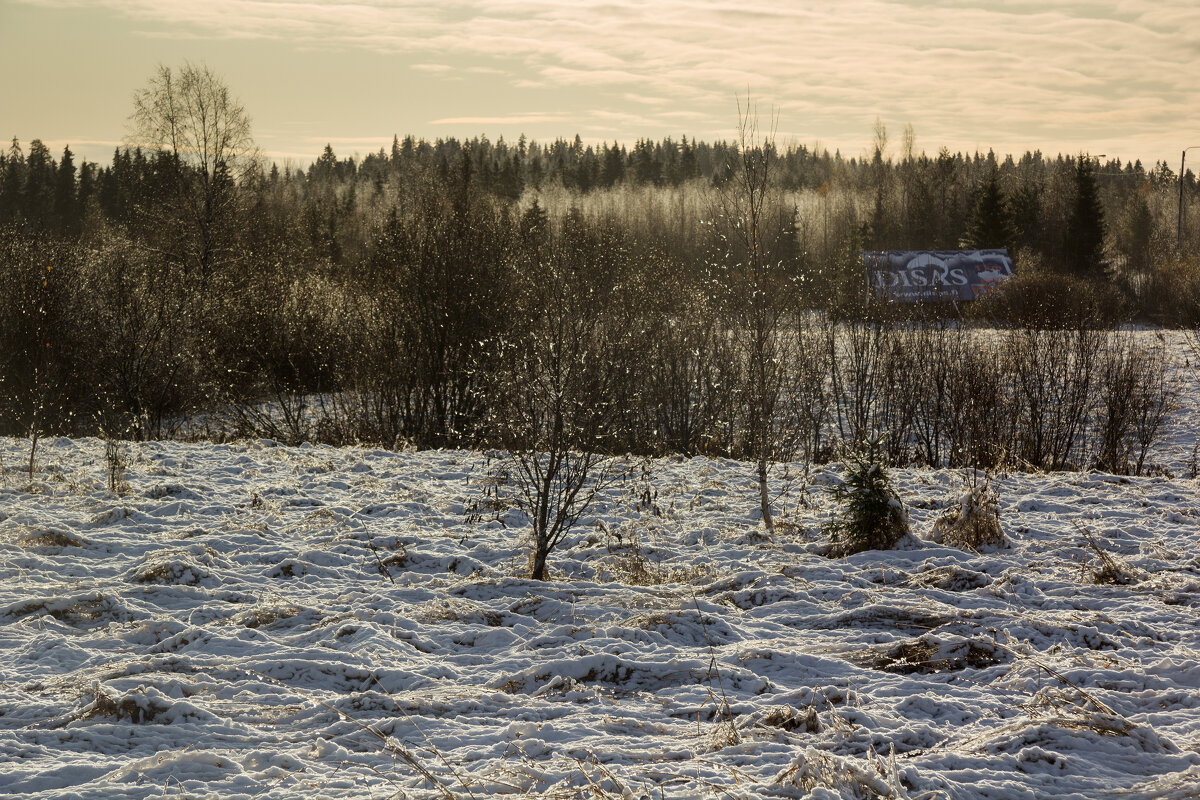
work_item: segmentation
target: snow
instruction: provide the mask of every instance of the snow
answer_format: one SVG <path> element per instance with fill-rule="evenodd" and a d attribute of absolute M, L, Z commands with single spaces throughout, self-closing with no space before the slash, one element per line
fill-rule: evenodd
<path fill-rule="evenodd" d="M 896 550 L 829 559 L 819 529 L 836 511 L 825 489 L 838 481 L 839 465 L 813 468 L 808 485 L 776 479 L 778 531 L 769 538 L 755 517 L 757 488 L 751 465 L 712 458 L 631 463 L 628 477 L 608 488 L 551 560 L 553 581 L 526 580 L 528 524 L 494 489 L 484 453 L 278 446 L 272 442 L 128 444 L 127 494 L 109 493 L 103 441 L 43 439 L 32 484 L 26 471 L 28 441 L 0 442 L 0 797 L 95 798 L 673 797 L 1200 798 L 1200 486 L 1185 467 L 1200 425 L 1189 388 L 1153 461 L 1168 468 L 1156 476 L 1012 473 L 993 476 L 1007 545 L 972 553 L 931 541 L 933 522 L 963 501 L 965 476 L 949 471 L 892 470 L 914 532 Z M 1113 559 L 1129 582 L 1097 582 L 1101 559 L 1092 542 Z"/>

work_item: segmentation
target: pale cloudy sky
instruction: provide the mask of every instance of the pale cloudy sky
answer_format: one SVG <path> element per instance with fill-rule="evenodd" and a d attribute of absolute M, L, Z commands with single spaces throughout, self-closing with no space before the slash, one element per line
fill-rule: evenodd
<path fill-rule="evenodd" d="M 340 156 L 389 146 L 392 135 L 517 137 L 521 133 L 542 141 L 579 134 L 589 142 L 685 135 L 709 140 L 732 136 L 737 120 L 736 96 L 750 92 L 764 117 L 776 109 L 779 141 L 808 143 L 858 156 L 870 145 L 875 118 L 886 124 L 894 154 L 906 123 L 915 129 L 917 149 L 933 153 L 942 145 L 964 151 L 1099 153 L 1150 162 L 1163 158 L 1177 170 L 1181 148 L 1200 144 L 1200 0 L 659 0 L 355 0 L 0 0 L 0 137 L 37 138 L 105 162 L 126 132 L 132 96 L 159 63 L 203 62 L 223 76 L 251 114 L 259 146 L 272 157 L 307 163 L 330 141 Z"/>

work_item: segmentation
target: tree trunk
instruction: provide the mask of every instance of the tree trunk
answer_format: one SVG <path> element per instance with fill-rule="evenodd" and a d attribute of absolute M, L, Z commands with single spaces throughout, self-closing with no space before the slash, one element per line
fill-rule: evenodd
<path fill-rule="evenodd" d="M 548 551 L 547 543 L 539 538 L 536 542 L 531 567 L 531 579 L 536 580 L 543 581 L 547 580 L 546 565 L 549 549 Z"/>
<path fill-rule="evenodd" d="M 768 463 L 764 452 L 759 456 L 757 472 L 762 518 L 768 532 L 773 535 L 774 531 L 773 519 L 771 514 L 768 488 L 767 473 Z"/>

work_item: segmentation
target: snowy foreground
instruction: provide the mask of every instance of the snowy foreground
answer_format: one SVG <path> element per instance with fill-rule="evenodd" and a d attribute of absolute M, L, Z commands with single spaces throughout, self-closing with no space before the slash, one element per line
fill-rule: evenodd
<path fill-rule="evenodd" d="M 823 557 L 820 525 L 834 512 L 824 490 L 838 478 L 835 467 L 816 469 L 808 487 L 779 479 L 781 529 L 771 542 L 753 518 L 754 489 L 747 465 L 703 459 L 632 464 L 629 476 L 606 491 L 552 562 L 554 581 L 524 580 L 526 526 L 478 453 L 278 447 L 268 442 L 129 445 L 128 493 L 110 494 L 103 441 L 43 441 L 33 487 L 23 469 L 28 442 L 0 441 L 0 796 L 50 798 L 723 797 L 1200 798 L 1200 486 L 1179 462 L 1195 437 L 1174 418 L 1172 477 L 1127 478 L 1095 473 L 997 476 L 1007 548 L 975 554 L 929 541 L 931 525 L 962 491 L 962 475 L 943 470 L 896 473 L 916 533 L 900 549 L 835 560 Z M 1088 536 L 1114 559 L 1130 583 L 1102 583 L 1104 563 Z"/>

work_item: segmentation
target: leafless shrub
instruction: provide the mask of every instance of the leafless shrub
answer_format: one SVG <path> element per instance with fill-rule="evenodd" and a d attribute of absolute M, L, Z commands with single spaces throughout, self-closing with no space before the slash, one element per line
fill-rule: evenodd
<path fill-rule="evenodd" d="M 350 322 L 340 310 L 348 301 L 343 288 L 314 274 L 295 279 L 275 267 L 266 267 L 230 303 L 222 324 L 239 328 L 240 337 L 230 335 L 223 358 L 238 366 L 213 389 L 222 402 L 226 422 L 237 436 L 269 439 L 292 445 L 315 440 L 320 434 L 340 445 L 347 442 L 336 438 L 341 420 L 331 418 L 337 409 L 325 403 L 325 395 L 339 388 L 335 366 L 347 354 L 346 336 Z"/>
<path fill-rule="evenodd" d="M 105 236 L 88 259 L 84 279 L 87 324 L 95 331 L 93 349 L 96 386 L 101 402 L 97 422 L 102 434 L 121 435 L 135 440 L 165 436 L 173 433 L 172 417 L 200 406 L 202 397 L 200 374 L 205 367 L 196 338 L 204 337 L 205 318 L 178 267 L 161 259 L 151 250 L 114 233 Z"/>
<path fill-rule="evenodd" d="M 121 497 L 129 491 L 130 487 L 125 475 L 129 460 L 125 447 L 119 440 L 106 435 L 105 440 L 105 456 L 107 467 L 107 483 L 109 491 Z"/>
<path fill-rule="evenodd" d="M 951 384 L 952 370 L 966 355 L 962 334 L 943 326 L 923 326 L 912 333 L 911 345 L 918 354 L 911 378 L 918 386 L 913 424 L 914 433 L 918 446 L 918 460 L 927 466 L 940 467 L 947 458 L 947 438 L 953 451 Z"/>
<path fill-rule="evenodd" d="M 1133 388 L 1132 413 L 1132 437 L 1134 444 L 1134 470 L 1137 475 L 1143 474 L 1146 458 L 1152 446 L 1159 438 L 1168 412 L 1174 404 L 1178 393 L 1178 384 L 1173 381 L 1163 348 L 1158 346 L 1141 352 L 1139 357 L 1143 365 Z"/>
<path fill-rule="evenodd" d="M 877 431 L 875 424 L 878 400 L 884 388 L 880 376 L 885 349 L 884 323 L 854 320 L 840 325 L 828 319 L 828 335 L 824 338 L 828 346 L 826 363 L 833 397 L 833 412 L 839 437 L 851 449 L 871 439 Z"/>
<path fill-rule="evenodd" d="M 817 318 L 809 314 L 799 314 L 797 320 L 795 336 L 797 341 L 793 357 L 791 370 L 793 378 L 782 401 L 791 406 L 784 414 L 784 418 L 793 422 L 797 429 L 796 437 L 803 460 L 808 464 L 828 461 L 831 454 L 827 431 L 829 413 L 834 401 L 825 364 L 826 353 L 830 350 L 829 337 L 833 335 L 831 326 L 821 324 Z"/>
<path fill-rule="evenodd" d="M 881 437 L 883 455 L 892 464 L 907 464 L 913 461 L 915 422 L 923 388 L 917 376 L 923 355 L 918 346 L 919 338 L 913 331 L 888 326 L 883 329 L 883 351 L 879 374 L 880 390 L 872 435 Z"/>
<path fill-rule="evenodd" d="M 731 395 L 727 388 L 737 383 L 732 372 L 731 344 L 718 327 L 715 311 L 705 300 L 681 300 L 661 309 L 663 313 L 648 330 L 647 413 L 653 423 L 653 437 L 664 451 L 689 455 L 704 453 L 714 455 L 727 454 L 731 445 L 730 433 L 722 428 L 722 421 L 731 419 Z"/>
<path fill-rule="evenodd" d="M 1183 258 L 1167 255 L 1155 264 L 1141 292 L 1141 302 L 1154 319 L 1161 324 L 1195 329 L 1200 326 L 1200 258 Z"/>
<path fill-rule="evenodd" d="M 1129 313 L 1125 299 L 1113 285 L 1105 281 L 1080 278 L 1046 269 L 1038 265 L 1027 265 L 1001 288 L 973 304 L 970 313 L 976 319 L 989 320 L 1016 327 L 1046 330 L 1083 327 L 1094 328 L 1106 327 L 1125 321 Z"/>
<path fill-rule="evenodd" d="M 1015 453 L 1022 463 L 1033 469 L 1060 470 L 1079 467 L 1083 460 L 1080 456 L 1097 376 L 1097 363 L 1101 347 L 1102 333 L 1081 327 L 1070 331 L 1051 331 L 1028 328 L 1011 332 L 1006 339 L 1006 362 L 1013 379 L 1012 390 L 1021 402 L 1021 423 Z"/>
<path fill-rule="evenodd" d="M 1021 417 L 1022 399 L 1010 388 L 1000 347 L 983 334 L 977 334 L 962 342 L 958 359 L 949 365 L 947 414 L 947 466 L 984 470 L 995 469 L 1005 464 L 1012 450 Z"/>

